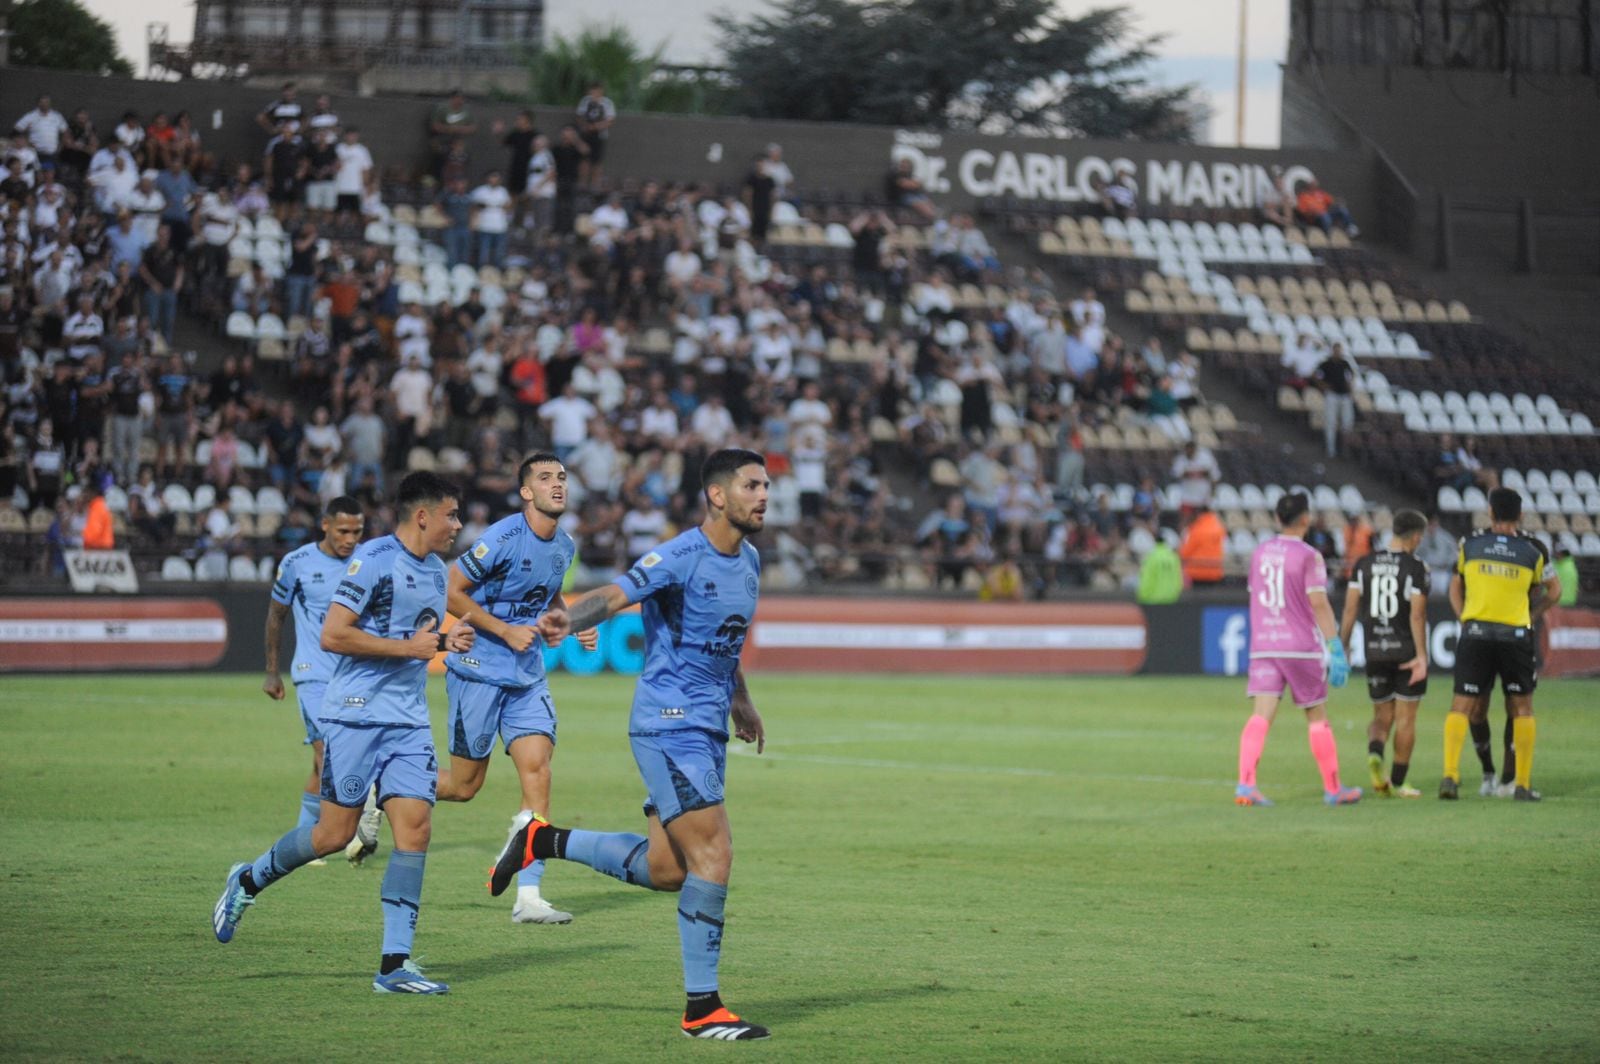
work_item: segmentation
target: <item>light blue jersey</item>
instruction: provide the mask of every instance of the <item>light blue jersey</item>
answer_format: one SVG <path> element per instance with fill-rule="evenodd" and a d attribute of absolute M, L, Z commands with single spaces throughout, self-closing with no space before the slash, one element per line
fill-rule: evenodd
<path fill-rule="evenodd" d="M 735 673 L 749 626 L 753 623 L 759 593 L 760 559 L 755 547 L 745 541 L 737 555 L 723 555 L 715 549 L 698 527 L 652 549 L 615 581 L 632 603 L 640 603 L 646 639 L 645 663 L 635 690 L 630 727 L 631 735 L 654 735 L 675 730 L 698 729 L 726 741 Z"/>
<path fill-rule="evenodd" d="M 444 623 L 447 597 L 446 563 L 435 555 L 416 557 L 392 534 L 363 544 L 355 551 L 333 595 L 332 604 L 346 607 L 358 615 L 357 627 L 369 634 L 388 639 L 407 639 L 431 621 L 436 628 Z M 414 659 L 335 655 L 336 666 L 325 697 L 321 720 L 359 726 L 390 725 L 427 728 L 429 724 L 426 694 L 428 662 Z"/>
<path fill-rule="evenodd" d="M 530 527 L 521 511 L 490 526 L 479 540 L 454 563 L 476 585 L 470 597 L 489 614 L 513 626 L 530 626 L 560 592 L 565 573 L 577 550 L 568 532 L 558 529 L 550 540 L 540 538 Z M 464 679 L 506 687 L 522 688 L 546 685 L 542 641 L 537 640 L 525 653 L 517 654 L 503 641 L 480 629 L 471 651 L 446 657 L 447 669 Z"/>
<path fill-rule="evenodd" d="M 320 648 L 320 635 L 331 598 L 348 565 L 348 560 L 335 557 L 322 550 L 318 542 L 303 545 L 286 555 L 279 564 L 271 595 L 274 602 L 290 607 L 295 627 L 295 648 L 290 678 L 294 684 L 325 683 L 332 678 L 336 656 Z"/>

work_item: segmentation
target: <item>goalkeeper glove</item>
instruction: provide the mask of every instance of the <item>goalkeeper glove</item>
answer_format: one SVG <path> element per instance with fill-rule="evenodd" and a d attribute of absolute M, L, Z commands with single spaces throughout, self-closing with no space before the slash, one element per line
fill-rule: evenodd
<path fill-rule="evenodd" d="M 1335 688 L 1342 688 L 1347 682 L 1350 671 L 1350 666 L 1343 643 L 1336 637 L 1330 637 L 1326 642 L 1326 648 L 1329 654 L 1328 677 L 1330 685 Z"/>

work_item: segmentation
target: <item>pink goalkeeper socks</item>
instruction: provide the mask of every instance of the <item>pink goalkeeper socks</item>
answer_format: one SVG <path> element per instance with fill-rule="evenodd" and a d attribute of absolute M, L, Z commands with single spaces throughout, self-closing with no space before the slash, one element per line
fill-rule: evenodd
<path fill-rule="evenodd" d="M 1271 723 L 1264 717 L 1251 714 L 1241 734 L 1239 750 L 1239 783 L 1246 786 L 1254 786 L 1256 782 L 1256 769 L 1262 753 Z"/>
<path fill-rule="evenodd" d="M 1310 723 L 1308 731 L 1309 744 L 1323 779 L 1325 792 L 1337 792 L 1340 787 L 1336 742 L 1330 727 L 1326 720 Z"/>

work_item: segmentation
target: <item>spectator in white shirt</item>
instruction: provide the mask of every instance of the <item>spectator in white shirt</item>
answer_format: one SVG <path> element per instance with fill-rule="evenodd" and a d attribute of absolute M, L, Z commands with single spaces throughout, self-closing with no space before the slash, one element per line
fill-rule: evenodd
<path fill-rule="evenodd" d="M 140 177 L 126 152 L 113 154 L 107 166 L 91 174 L 88 181 L 94 192 L 96 209 L 109 218 L 115 215 L 124 205 L 128 196 L 138 184 Z"/>
<path fill-rule="evenodd" d="M 161 215 L 166 206 L 166 197 L 154 186 L 158 171 L 146 170 L 141 174 L 135 187 L 126 194 L 122 204 L 132 213 L 134 229 L 149 243 L 154 243 L 157 230 L 161 222 Z"/>
<path fill-rule="evenodd" d="M 431 341 L 432 325 L 419 303 L 413 302 L 406 305 L 401 315 L 396 320 L 393 333 L 401 361 L 417 358 L 423 368 L 431 368 Z"/>
<path fill-rule="evenodd" d="M 751 352 L 752 360 L 757 373 L 773 383 L 787 381 L 791 375 L 793 366 L 793 339 L 778 319 L 768 319 L 764 329 L 753 339 Z"/>
<path fill-rule="evenodd" d="M 664 539 L 668 523 L 667 516 L 649 495 L 641 493 L 623 518 L 621 527 L 628 556 L 632 559 L 639 558 Z"/>
<path fill-rule="evenodd" d="M 501 266 L 504 262 L 510 218 L 511 194 L 501 183 L 501 174 L 492 170 L 487 176 L 484 184 L 473 190 L 471 195 L 474 211 L 472 227 L 477 236 L 478 265 Z"/>
<path fill-rule="evenodd" d="M 1304 388 L 1312 381 L 1325 356 L 1321 345 L 1310 335 L 1302 333 L 1284 345 L 1281 365 L 1285 372 L 1285 384 L 1295 388 Z"/>
<path fill-rule="evenodd" d="M 787 200 L 791 194 L 790 190 L 795 179 L 791 170 L 783 160 L 783 150 L 780 144 L 773 142 L 766 147 L 766 174 L 772 178 L 774 184 L 773 195 L 775 201 Z"/>
<path fill-rule="evenodd" d="M 731 415 L 724 403 L 720 393 L 712 392 L 695 410 L 691 418 L 691 429 L 708 448 L 715 449 L 725 446 L 734 434 L 735 426 Z"/>
<path fill-rule="evenodd" d="M 1171 478 L 1179 483 L 1182 505 L 1187 508 L 1198 509 L 1209 505 L 1214 486 L 1221 476 L 1220 469 L 1212 452 L 1192 441 L 1185 443 L 1183 451 L 1174 460 L 1171 470 Z"/>
<path fill-rule="evenodd" d="M 38 96 L 36 108 L 28 112 L 15 123 L 14 128 L 23 132 L 42 163 L 54 163 L 60 150 L 62 135 L 68 131 L 68 122 L 61 113 L 53 109 L 50 95 Z"/>
<path fill-rule="evenodd" d="M 528 198 L 530 210 L 529 223 L 540 232 L 548 231 L 553 223 L 555 202 L 557 192 L 554 157 L 550 150 L 548 138 L 542 133 L 534 137 L 525 180 L 525 192 Z"/>
<path fill-rule="evenodd" d="M 595 406 L 577 393 L 574 381 L 569 378 L 561 395 L 545 402 L 538 410 L 539 418 L 549 426 L 553 452 L 564 462 L 586 438 L 589 424 L 599 413 Z"/>
<path fill-rule="evenodd" d="M 820 386 L 815 380 L 809 380 L 802 386 L 802 394 L 791 403 L 788 409 L 788 417 L 792 432 L 799 432 L 803 426 L 815 425 L 825 430 L 832 426 L 833 414 L 827 403 L 820 398 Z"/>
<path fill-rule="evenodd" d="M 677 295 L 682 295 L 700 274 L 702 269 L 702 260 L 694 251 L 692 241 L 687 236 L 680 238 L 677 248 L 666 256 L 664 270 L 669 285 Z"/>
<path fill-rule="evenodd" d="M 396 372 L 390 384 L 401 442 L 399 453 L 408 454 L 412 444 L 428 436 L 432 428 L 434 383 L 430 372 L 423 368 L 419 359 L 413 356 L 406 358 L 404 367 Z"/>
<path fill-rule="evenodd" d="M 336 148 L 338 163 L 335 179 L 336 207 L 340 214 L 353 217 L 360 213 L 363 194 L 372 183 L 371 176 L 374 166 L 370 152 L 365 145 L 361 144 L 359 130 L 353 126 L 344 131 L 343 141 Z"/>
<path fill-rule="evenodd" d="M 679 434 L 679 423 L 677 413 L 670 400 L 669 394 L 665 390 L 659 389 L 653 395 L 651 405 L 640 413 L 640 433 L 659 446 L 670 447 L 674 445 Z"/>
<path fill-rule="evenodd" d="M 626 455 L 612 443 L 610 430 L 603 420 L 596 420 L 588 437 L 574 449 L 566 460 L 569 469 L 573 472 L 588 494 L 612 498 L 616 496 L 626 470 Z"/>
<path fill-rule="evenodd" d="M 795 433 L 789 456 L 798 489 L 801 515 L 808 523 L 821 520 L 828 487 L 826 470 L 827 438 L 825 431 L 812 423 Z M 817 531 L 814 525 L 808 531 Z"/>
<path fill-rule="evenodd" d="M 1093 288 L 1085 288 L 1079 298 L 1069 303 L 1069 310 L 1074 320 L 1081 328 L 1080 338 L 1094 353 L 1099 354 L 1104 345 L 1105 335 L 1106 309 L 1098 299 Z"/>
<path fill-rule="evenodd" d="M 103 318 L 96 312 L 93 296 L 87 293 L 79 295 L 75 312 L 65 320 L 61 339 L 66 346 L 68 356 L 79 364 L 90 354 L 101 351 L 100 344 L 105 331 Z"/>
<path fill-rule="evenodd" d="M 630 220 L 619 192 L 612 192 L 605 202 L 591 213 L 590 219 L 593 229 L 591 241 L 595 246 L 608 249 L 630 226 Z"/>

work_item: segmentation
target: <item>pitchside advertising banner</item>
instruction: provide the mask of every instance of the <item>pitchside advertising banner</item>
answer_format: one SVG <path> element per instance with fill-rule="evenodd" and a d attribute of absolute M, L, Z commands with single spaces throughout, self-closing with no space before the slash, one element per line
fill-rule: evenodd
<path fill-rule="evenodd" d="M 752 670 L 980 674 L 1185 674 L 1242 675 L 1248 668 L 1248 611 L 1243 605 L 1192 603 L 1142 608 L 1129 603 L 1094 602 L 1007 604 L 921 600 L 769 596 L 763 601 L 744 648 L 743 663 Z M 267 600 L 264 592 L 229 589 L 209 597 L 99 596 L 0 599 L 0 672 L 148 670 L 260 671 Z M 549 671 L 579 674 L 640 672 L 645 654 L 640 614 L 631 610 L 603 624 L 596 651 L 585 651 L 574 637 L 542 651 Z M 1543 635 L 1545 676 L 1600 675 L 1600 612 L 1578 609 L 1552 610 Z M 1432 605 L 1428 650 L 1435 670 L 1452 670 L 1459 627 L 1442 602 Z M 1361 665 L 1358 640 L 1353 664 Z"/>
<path fill-rule="evenodd" d="M 1600 675 L 1600 613 L 1589 609 L 1550 609 L 1539 632 L 1542 655 L 1541 675 L 1549 677 Z M 1206 606 L 1200 613 L 1201 668 L 1206 674 L 1239 676 L 1248 671 L 1249 621 L 1247 606 Z M 1428 645 L 1430 668 L 1447 673 L 1454 669 L 1461 625 L 1444 601 L 1429 600 Z M 1348 654 L 1353 668 L 1365 667 L 1360 622 L 1356 624 Z"/>

